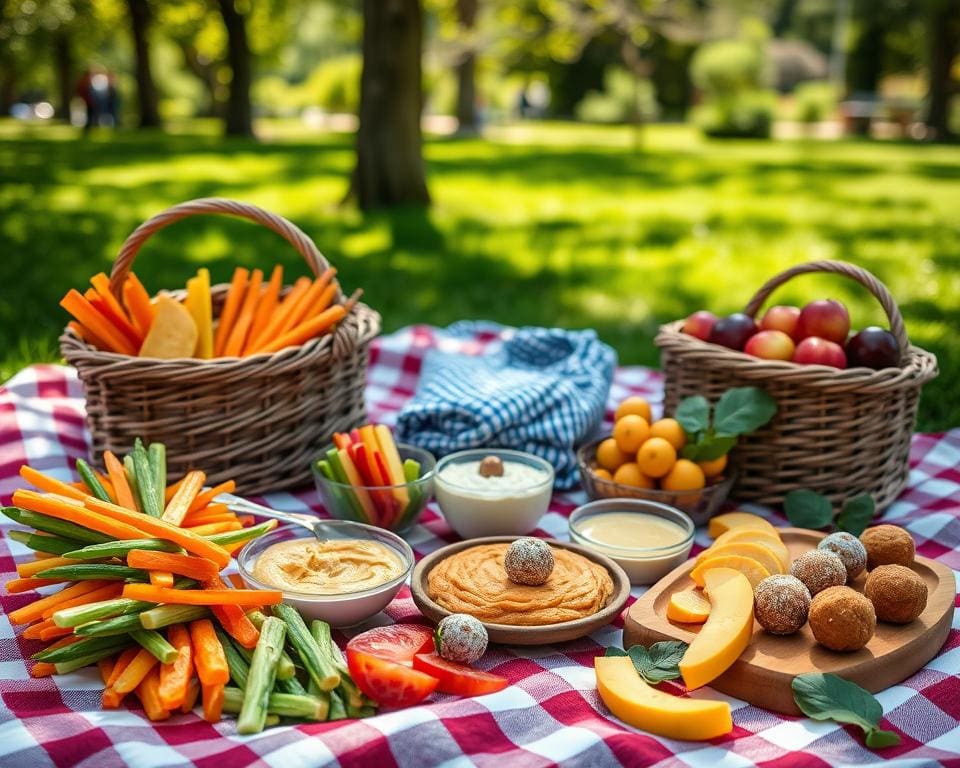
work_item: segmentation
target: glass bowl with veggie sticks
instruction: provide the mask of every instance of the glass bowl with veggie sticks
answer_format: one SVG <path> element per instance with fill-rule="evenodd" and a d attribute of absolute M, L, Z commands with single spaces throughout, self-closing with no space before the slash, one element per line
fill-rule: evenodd
<path fill-rule="evenodd" d="M 284 604 L 292 606 L 308 619 L 319 619 L 335 627 L 351 626 L 363 622 L 387 607 L 409 577 L 415 560 L 411 547 L 398 535 L 376 526 L 344 520 L 326 521 L 331 538 L 319 543 L 312 531 L 304 527 L 285 525 L 251 541 L 239 552 L 237 559 L 239 574 L 249 589 L 270 591 L 279 589 Z M 390 577 L 379 583 L 375 570 L 379 571 L 384 558 L 373 568 L 366 567 L 356 552 L 347 551 L 342 561 L 335 545 L 340 542 L 346 546 L 371 543 L 384 555 L 394 555 L 396 566 Z M 285 571 L 281 576 L 283 583 L 273 580 L 277 572 L 258 567 L 261 557 L 273 557 L 279 550 L 284 561 L 278 566 Z M 366 588 L 356 589 L 347 584 L 337 587 L 336 582 L 346 571 L 347 577 L 375 584 Z M 283 554 L 283 549 L 300 544 L 316 544 L 316 553 L 311 553 L 297 546 L 296 551 Z M 302 589 L 295 589 L 289 585 L 304 576 Z M 315 565 L 318 578 L 311 578 L 308 570 Z"/>
<path fill-rule="evenodd" d="M 433 493 L 436 460 L 430 452 L 412 445 L 395 442 L 389 428 L 383 425 L 367 425 L 351 432 L 334 434 L 334 442 L 311 464 L 315 482 L 325 508 L 335 518 L 368 524 L 403 534 L 412 530 Z"/>

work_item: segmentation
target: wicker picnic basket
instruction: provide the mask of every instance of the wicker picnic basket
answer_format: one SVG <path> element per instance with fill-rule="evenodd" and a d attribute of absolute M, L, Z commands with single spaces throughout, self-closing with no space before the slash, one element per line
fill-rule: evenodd
<path fill-rule="evenodd" d="M 769 425 L 741 441 L 731 454 L 731 464 L 738 469 L 739 479 L 733 495 L 739 500 L 779 505 L 792 489 L 811 489 L 828 496 L 835 505 L 859 493 L 872 494 L 880 510 L 897 498 L 907 483 L 909 447 L 922 385 L 938 375 L 936 356 L 910 344 L 898 306 L 887 288 L 870 272 L 849 263 L 825 260 L 797 265 L 773 277 L 760 288 L 743 311 L 754 317 L 774 290 L 798 275 L 820 272 L 838 274 L 861 283 L 876 297 L 886 314 L 901 351 L 900 367 L 877 370 L 854 368 L 840 370 L 830 367 L 761 359 L 706 342 L 682 332 L 683 320 L 663 325 L 656 337 L 665 376 L 665 409 L 668 414 L 687 396 L 701 394 L 714 403 L 726 389 L 737 386 L 760 386 L 778 401 L 778 412 Z"/>
<path fill-rule="evenodd" d="M 364 391 L 369 342 L 379 333 L 380 315 L 358 302 L 333 333 L 282 351 L 239 358 L 157 360 L 100 351 L 81 340 L 70 328 L 60 337 L 62 356 L 77 369 L 86 397 L 87 424 L 92 435 L 91 455 L 98 458 L 104 450 L 129 452 L 136 437 L 166 443 L 170 477 L 178 477 L 190 469 L 203 468 L 211 484 L 234 477 L 240 491 L 249 494 L 294 487 L 310 480 L 310 462 L 335 433 L 359 425 L 365 418 Z M 290 221 L 249 204 L 218 198 L 204 198 L 178 204 L 142 223 L 125 241 L 112 267 L 111 288 L 117 296 L 142 244 L 156 232 L 186 217 L 203 214 L 224 214 L 247 219 L 268 228 L 285 238 L 303 257 L 317 276 L 330 265 L 311 240 Z M 229 285 L 222 284 L 211 287 L 214 316 L 219 314 Z M 170 291 L 170 295 L 183 299 L 184 291 Z"/>

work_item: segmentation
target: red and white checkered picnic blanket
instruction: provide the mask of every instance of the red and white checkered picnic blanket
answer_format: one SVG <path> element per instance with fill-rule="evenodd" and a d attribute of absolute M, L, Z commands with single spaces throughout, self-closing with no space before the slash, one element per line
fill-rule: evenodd
<path fill-rule="evenodd" d="M 435 694 L 426 704 L 355 721 L 274 727 L 257 736 L 238 737 L 232 717 L 212 726 L 193 713 L 151 724 L 139 708 L 105 711 L 100 708 L 101 681 L 95 668 L 53 678 L 30 679 L 26 659 L 42 645 L 22 638 L 4 615 L 32 599 L 29 594 L 3 595 L 0 619 L 0 766 L 175 766 L 234 766 L 252 764 L 277 767 L 337 764 L 345 766 L 525 766 L 564 765 L 811 766 L 872 763 L 895 758 L 917 765 L 960 765 L 960 636 L 957 619 L 942 651 L 917 674 L 878 695 L 885 714 L 883 727 L 900 733 L 903 745 L 876 752 L 865 749 L 859 729 L 774 714 L 708 690 L 692 695 L 728 699 L 733 709 L 734 732 L 706 743 L 667 740 L 630 728 L 612 717 L 597 696 L 592 661 L 606 646 L 622 642 L 619 622 L 579 641 L 554 646 L 519 648 L 492 647 L 479 665 L 509 678 L 511 686 L 499 693 L 472 699 Z M 72 369 L 37 364 L 16 375 L 0 392 L 0 496 L 5 504 L 20 483 L 17 472 L 23 462 L 67 480 L 75 458 L 86 454 L 82 393 Z M 960 571 L 960 429 L 943 434 L 915 436 L 912 448 L 910 485 L 902 497 L 884 517 L 908 528 L 917 540 L 919 552 Z M 380 339 L 373 346 L 367 394 L 370 418 L 388 424 L 414 391 L 424 353 L 434 345 L 478 351 L 497 339 L 493 333 L 465 342 L 426 327 L 412 327 Z M 408 540 L 419 557 L 456 539 L 432 503 Z M 661 376 L 643 368 L 619 369 L 610 398 L 611 404 L 634 392 L 660 402 Z M 538 533 L 566 539 L 568 513 L 584 499 L 577 494 L 556 495 Z M 321 509 L 313 489 L 267 496 L 269 504 L 292 510 Z M 29 551 L 6 537 L 0 541 L 0 570 L 10 579 L 16 562 L 32 559 Z M 419 615 L 405 587 L 380 621 L 405 621 Z M 708 543 L 701 531 L 697 549 Z"/>

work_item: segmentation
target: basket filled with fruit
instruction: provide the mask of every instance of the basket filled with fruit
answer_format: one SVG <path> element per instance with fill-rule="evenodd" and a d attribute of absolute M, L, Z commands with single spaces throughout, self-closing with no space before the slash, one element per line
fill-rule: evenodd
<path fill-rule="evenodd" d="M 910 344 L 899 308 L 889 291 L 875 276 L 858 266 L 838 261 L 818 261 L 794 266 L 764 283 L 741 313 L 718 319 L 704 311 L 662 326 L 656 338 L 665 377 L 665 408 L 669 411 L 687 396 L 701 395 L 714 402 L 731 387 L 759 386 L 776 400 L 779 409 L 768 425 L 744 437 L 730 453 L 730 464 L 738 473 L 735 493 L 740 500 L 780 505 L 789 491 L 812 488 L 838 503 L 858 494 L 872 494 L 881 510 L 899 495 L 907 481 L 910 442 L 922 386 L 938 374 L 935 355 Z M 802 308 L 773 306 L 761 316 L 759 312 L 773 291 L 797 275 L 820 272 L 837 274 L 859 282 L 875 296 L 888 317 L 889 329 L 870 327 L 851 333 L 850 316 L 842 303 L 834 300 L 815 300 Z"/>
<path fill-rule="evenodd" d="M 86 293 L 71 289 L 60 304 L 73 318 L 61 338 L 61 352 L 76 369 L 84 389 L 92 453 L 128 451 L 138 435 L 170 447 L 171 471 L 181 473 L 203 465 L 212 484 L 235 476 L 241 492 L 256 493 L 295 486 L 309 481 L 311 460 L 336 432 L 350 429 L 365 421 L 364 390 L 369 343 L 379 330 L 380 316 L 358 300 L 360 292 L 345 298 L 332 268 L 314 244 L 295 224 L 252 205 L 211 197 L 178 204 L 143 223 L 125 241 L 109 275 L 95 275 Z M 186 283 L 186 290 L 162 291 L 152 299 L 131 269 L 139 249 L 154 233 L 188 216 L 219 213 L 247 219 L 277 232 L 303 256 L 314 275 L 285 286 L 280 265 L 269 274 L 237 267 L 230 284 L 211 285 L 208 270 L 202 269 Z"/>

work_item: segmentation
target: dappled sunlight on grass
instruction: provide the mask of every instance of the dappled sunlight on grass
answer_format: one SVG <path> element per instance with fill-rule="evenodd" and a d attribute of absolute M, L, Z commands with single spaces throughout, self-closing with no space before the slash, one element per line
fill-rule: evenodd
<path fill-rule="evenodd" d="M 412 322 L 446 323 L 463 318 L 488 318 L 508 323 L 596 327 L 626 363 L 657 364 L 652 338 L 659 323 L 705 307 L 721 313 L 740 309 L 766 277 L 801 260 L 842 257 L 865 265 L 887 282 L 902 305 L 913 340 L 939 354 L 944 375 L 925 392 L 921 422 L 926 429 L 960 424 L 960 400 L 950 382 L 960 373 L 960 345 L 954 337 L 960 302 L 960 148 L 861 142 L 708 142 L 687 126 L 644 127 L 637 151 L 633 128 L 543 124 L 491 127 L 487 140 L 430 139 L 426 150 L 433 207 L 366 214 L 340 205 L 354 157 L 352 136 L 316 134 L 289 120 L 261 126 L 269 141 L 222 140 L 215 121 L 180 123 L 169 133 L 100 133 L 87 140 L 64 127 L 28 128 L 0 120 L 0 339 L 4 378 L 29 360 L 56 358 L 56 337 L 66 319 L 55 303 L 69 287 L 80 287 L 95 270 L 107 270 L 123 238 L 146 217 L 184 199 L 218 194 L 254 202 L 291 218 L 307 232 L 338 268 L 345 288 L 364 286 L 367 300 L 382 312 L 387 331 Z M 135 267 L 150 290 L 181 285 L 200 263 L 210 266 L 214 281 L 226 281 L 235 265 L 268 267 L 279 260 L 292 276 L 306 271 L 301 258 L 273 233 L 235 220 L 206 217 L 183 221 L 157 235 L 144 247 Z M 781 289 L 775 300 L 793 303 L 828 294 L 848 302 L 856 326 L 885 322 L 881 310 L 862 288 L 830 278 L 805 277 Z"/>

